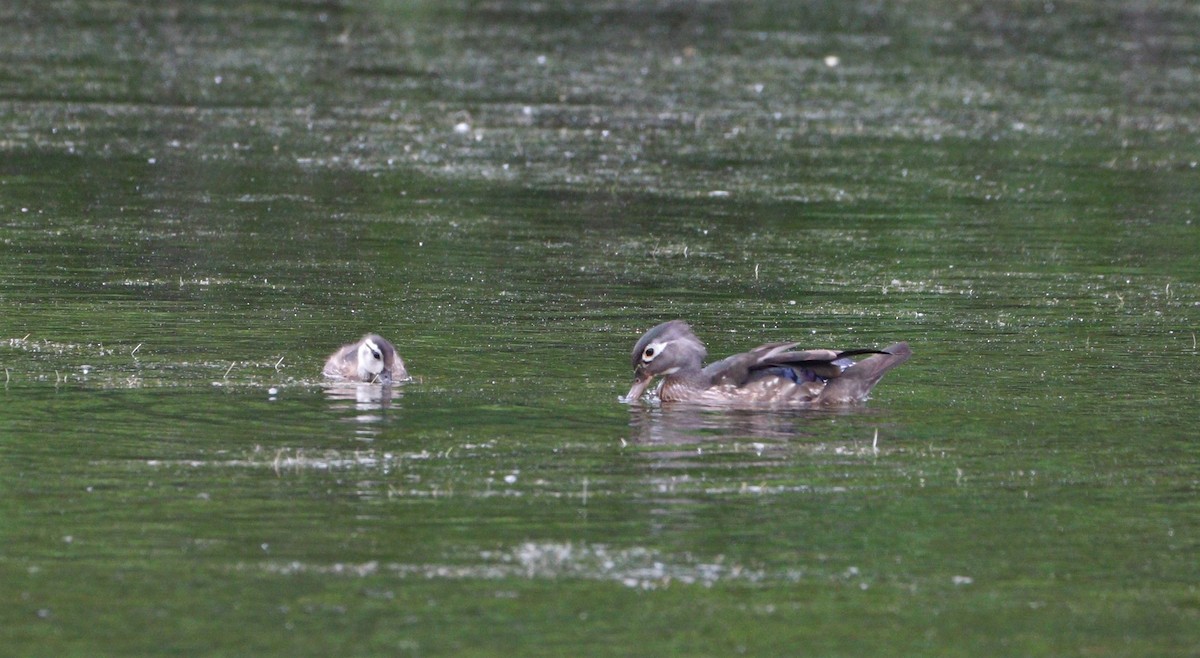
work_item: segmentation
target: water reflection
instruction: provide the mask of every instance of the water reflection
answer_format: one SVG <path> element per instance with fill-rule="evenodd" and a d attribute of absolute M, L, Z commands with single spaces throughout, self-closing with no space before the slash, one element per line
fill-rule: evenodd
<path fill-rule="evenodd" d="M 707 468 L 719 464 L 755 469 L 767 467 L 787 459 L 799 450 L 811 454 L 830 452 L 838 454 L 877 455 L 878 428 L 874 428 L 874 436 L 848 440 L 844 428 L 838 429 L 828 421 L 847 416 L 874 416 L 882 412 L 861 406 L 813 409 L 716 409 L 706 406 L 670 404 L 659 406 L 634 405 L 630 407 L 630 432 L 628 442 L 643 448 L 638 454 L 649 460 L 655 470 L 665 468 L 678 472 L 700 467 Z M 664 487 L 673 491 L 678 483 L 673 479 Z"/>
<path fill-rule="evenodd" d="M 819 433 L 814 427 L 814 421 L 835 416 L 872 414 L 878 413 L 866 407 L 776 409 L 717 409 L 707 406 L 679 404 L 661 405 L 630 405 L 630 443 L 645 445 L 690 445 L 722 438 L 748 438 L 778 440 L 818 437 Z"/>
<path fill-rule="evenodd" d="M 395 400 L 402 396 L 402 391 L 399 386 L 349 382 L 338 382 L 325 385 L 324 391 L 332 409 L 339 412 L 348 412 L 346 419 L 362 424 L 365 428 L 385 421 L 387 410 L 391 408 Z M 374 435 L 375 431 L 370 431 L 369 434 Z"/>

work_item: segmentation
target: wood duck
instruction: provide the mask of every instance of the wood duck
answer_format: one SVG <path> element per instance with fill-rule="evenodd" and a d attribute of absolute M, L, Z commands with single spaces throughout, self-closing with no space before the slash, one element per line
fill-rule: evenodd
<path fill-rule="evenodd" d="M 650 329 L 636 344 L 631 355 L 635 380 L 623 402 L 631 403 L 639 399 L 656 376 L 664 375 L 656 394 L 662 402 L 686 402 L 723 406 L 790 405 L 822 405 L 851 403 L 863 401 L 885 373 L 910 358 L 911 351 L 906 342 L 896 343 L 882 350 L 862 349 L 843 351 L 824 349 L 791 351 L 799 343 L 789 342 L 765 344 L 745 353 L 734 355 L 704 367 L 707 349 L 683 320 L 671 320 Z M 856 363 L 850 356 L 872 355 Z"/>
<path fill-rule="evenodd" d="M 323 369 L 323 375 L 332 379 L 385 384 L 408 379 L 408 375 L 403 362 L 390 342 L 376 334 L 368 334 L 359 341 L 342 347 L 329 357 Z"/>

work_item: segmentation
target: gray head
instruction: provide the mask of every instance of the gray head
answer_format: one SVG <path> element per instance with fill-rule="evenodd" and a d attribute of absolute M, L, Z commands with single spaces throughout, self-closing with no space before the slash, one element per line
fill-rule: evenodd
<path fill-rule="evenodd" d="M 649 385 L 655 376 L 672 374 L 684 369 L 700 369 L 707 354 L 705 346 L 694 334 L 688 324 L 681 320 L 673 320 L 661 324 L 647 331 L 634 347 L 631 357 L 631 364 L 634 369 L 635 378 L 632 386 L 625 399 L 629 402 L 638 399 Z"/>
<path fill-rule="evenodd" d="M 360 341 L 357 351 L 358 372 L 359 378 L 363 381 L 379 381 L 386 384 L 391 382 L 396 362 L 396 355 L 394 346 L 387 340 L 376 334 L 369 334 Z"/>

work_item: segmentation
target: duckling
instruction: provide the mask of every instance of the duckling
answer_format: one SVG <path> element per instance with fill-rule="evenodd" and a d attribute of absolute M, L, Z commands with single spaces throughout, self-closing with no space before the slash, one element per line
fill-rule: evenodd
<path fill-rule="evenodd" d="M 372 383 L 390 384 L 394 381 L 408 380 L 408 374 L 402 360 L 391 343 L 377 334 L 368 334 L 359 341 L 342 347 L 329 357 L 323 369 L 323 373 L 327 378 Z"/>
<path fill-rule="evenodd" d="M 633 385 L 622 401 L 630 403 L 639 399 L 657 375 L 664 376 L 657 393 L 662 402 L 687 402 L 717 406 L 791 405 L 796 406 L 855 403 L 864 400 L 886 372 L 907 360 L 912 353 L 907 343 L 899 342 L 880 350 L 862 349 L 841 351 L 826 349 L 791 351 L 799 343 L 791 342 L 765 344 L 745 353 L 734 355 L 703 367 L 707 349 L 683 320 L 672 320 L 652 328 L 637 342 L 632 353 L 632 364 L 635 374 Z M 849 357 L 871 355 L 858 362 Z"/>

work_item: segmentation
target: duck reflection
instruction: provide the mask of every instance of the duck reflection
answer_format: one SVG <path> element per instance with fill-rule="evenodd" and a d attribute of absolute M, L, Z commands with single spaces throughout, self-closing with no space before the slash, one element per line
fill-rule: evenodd
<path fill-rule="evenodd" d="M 366 424 L 380 423 L 385 419 L 385 413 L 402 394 L 402 390 L 396 386 L 365 383 L 340 382 L 324 385 L 325 394 L 330 403 L 330 408 L 340 412 L 347 411 L 351 412 L 347 419 Z"/>
<path fill-rule="evenodd" d="M 750 438 L 780 440 L 815 435 L 812 431 L 804 426 L 817 412 L 809 410 L 778 410 L 718 409 L 701 406 L 672 404 L 660 406 L 630 406 L 630 442 L 646 445 L 691 445 L 726 438 Z"/>
<path fill-rule="evenodd" d="M 798 440 L 820 442 L 829 429 L 829 424 L 821 422 L 832 417 L 874 415 L 875 411 L 862 407 L 810 409 L 715 409 L 709 406 L 681 404 L 633 405 L 629 408 L 629 443 L 653 448 L 644 454 L 649 458 L 668 462 L 693 461 L 705 450 L 703 445 L 725 444 L 736 449 L 751 448 L 760 459 L 781 457 L 788 452 L 786 446 Z"/>

